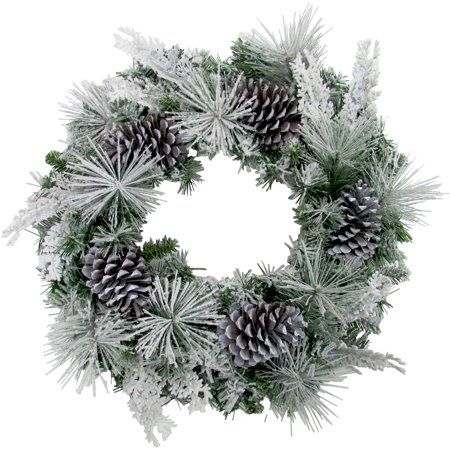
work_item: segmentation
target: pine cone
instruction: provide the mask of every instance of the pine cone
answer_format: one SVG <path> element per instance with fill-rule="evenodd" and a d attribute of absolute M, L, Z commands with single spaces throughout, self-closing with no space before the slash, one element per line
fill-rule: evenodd
<path fill-rule="evenodd" d="M 135 249 L 130 249 L 119 255 L 109 254 L 104 255 L 101 247 L 96 244 L 89 251 L 85 256 L 85 264 L 82 270 L 83 275 L 89 280 L 85 283 L 91 290 L 101 301 L 105 302 L 107 306 L 115 308 L 125 314 L 133 314 L 138 317 L 142 314 L 142 310 L 148 302 L 148 293 L 151 282 L 146 270 L 143 258 L 139 257 Z"/>
<path fill-rule="evenodd" d="M 329 255 L 343 256 L 347 258 L 356 257 L 366 260 L 372 257 L 377 247 L 377 243 L 380 239 L 377 235 L 381 227 L 381 216 L 379 212 L 379 200 L 374 194 L 374 190 L 370 188 L 360 180 L 357 185 L 347 193 L 343 197 L 340 208 L 345 218 L 340 229 L 331 236 L 331 247 L 328 251 Z"/>
<path fill-rule="evenodd" d="M 105 150 L 113 162 L 117 159 L 118 149 L 121 155 L 127 152 L 132 152 L 136 156 L 143 152 L 147 152 L 150 158 L 160 157 L 159 166 L 167 168 L 171 168 L 187 154 L 187 150 L 182 141 L 181 135 L 175 126 L 173 120 L 165 118 L 164 114 L 152 114 L 147 116 L 144 120 L 137 121 L 124 125 L 108 137 L 105 146 Z"/>
<path fill-rule="evenodd" d="M 219 327 L 219 340 L 221 344 L 233 357 L 235 365 L 239 367 L 250 367 L 278 356 L 288 350 L 288 345 L 297 343 L 298 339 L 305 336 L 303 329 L 306 325 L 299 309 L 291 306 L 281 306 L 277 304 L 270 304 L 263 301 L 258 304 L 247 304 L 233 310 Z"/>
<path fill-rule="evenodd" d="M 237 94 L 241 102 L 253 99 L 251 106 L 251 110 L 252 114 L 243 121 L 248 125 L 254 127 L 259 138 L 260 143 L 268 150 L 276 148 L 294 137 L 299 136 L 300 132 L 300 115 L 298 111 L 298 102 L 293 88 L 287 88 L 265 80 L 242 79 L 238 87 Z"/>

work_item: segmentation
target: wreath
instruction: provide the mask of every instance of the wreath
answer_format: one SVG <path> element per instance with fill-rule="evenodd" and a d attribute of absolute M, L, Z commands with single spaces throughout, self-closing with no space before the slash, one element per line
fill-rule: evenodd
<path fill-rule="evenodd" d="M 129 394 L 129 406 L 151 442 L 158 445 L 161 435 L 165 440 L 174 424 L 162 409 L 171 399 L 189 405 L 189 411 L 202 410 L 208 405 L 228 415 L 239 409 L 250 414 L 263 412 L 265 398 L 276 416 L 292 421 L 298 417 L 311 429 L 318 429 L 331 412 L 330 389 L 361 368 L 403 370 L 403 362 L 395 356 L 369 350 L 369 337 L 380 332 L 380 324 L 389 306 L 387 295 L 409 276 L 399 244 L 411 241 L 410 226 L 423 220 L 417 203 L 440 197 L 435 179 L 416 181 L 416 170 L 387 136 L 376 110 L 379 43 L 359 42 L 351 80 L 324 64 L 323 25 L 310 7 L 275 35 L 266 29 L 241 35 L 231 46 L 232 56 L 223 61 L 205 51 L 187 51 L 177 46 L 169 47 L 124 27 L 116 37 L 116 46 L 133 57 L 131 67 L 101 83 L 85 82 L 74 88 L 63 110 L 67 121 L 67 147 L 63 152 L 51 151 L 45 158 L 51 169 L 48 175 L 33 175 L 40 187 L 4 234 L 13 243 L 22 229 L 33 227 L 38 235 L 39 273 L 47 284 L 46 303 L 57 311 L 49 336 L 55 367 L 65 366 L 61 379 L 63 384 L 75 378 L 80 390 L 109 375 L 116 389 Z M 166 237 L 141 243 L 141 228 L 162 197 L 157 187 L 165 180 L 178 183 L 180 194 L 190 195 L 201 180 L 202 157 L 212 158 L 220 152 L 240 162 L 241 168 L 257 172 L 258 185 L 269 190 L 276 181 L 287 186 L 296 202 L 295 219 L 301 231 L 291 243 L 287 265 L 277 268 L 261 264 L 261 273 L 239 272 L 220 280 L 196 274 L 175 239 Z"/>

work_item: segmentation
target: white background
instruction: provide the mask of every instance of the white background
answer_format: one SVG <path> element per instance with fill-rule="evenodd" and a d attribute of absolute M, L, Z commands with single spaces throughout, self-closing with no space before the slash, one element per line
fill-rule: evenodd
<path fill-rule="evenodd" d="M 0 33 L 2 68 L 0 72 L 1 174 L 0 178 L 2 202 L 0 228 L 4 228 L 32 190 L 28 172 L 35 169 L 45 173 L 44 155 L 51 149 L 63 150 L 64 131 L 58 106 L 73 82 L 89 79 L 98 81 L 128 66 L 129 59 L 113 47 L 113 34 L 119 26 L 130 26 L 170 44 L 178 43 L 183 47 L 204 47 L 225 57 L 236 35 L 257 25 L 257 17 L 274 30 L 280 25 L 282 13 L 288 17 L 306 6 L 302 1 L 133 1 L 9 1 L 2 6 Z M 449 199 L 428 205 L 430 226 L 414 228 L 415 243 L 405 248 L 413 274 L 410 281 L 390 298 L 394 306 L 382 326 L 383 334 L 373 339 L 373 349 L 394 353 L 408 362 L 406 377 L 392 371 L 350 377 L 336 411 L 339 416 L 319 434 L 310 433 L 298 422 L 295 427 L 291 438 L 288 423 L 280 423 L 270 417 L 264 424 L 264 415 L 248 417 L 241 413 L 226 421 L 217 411 L 189 416 L 184 409 L 169 408 L 178 426 L 163 448 L 230 449 L 312 448 L 317 449 L 448 448 L 447 428 L 449 400 L 449 339 L 450 297 L 448 289 L 450 247 Z M 47 376 L 50 365 L 44 355 L 46 325 L 51 321 L 40 299 L 42 288 L 35 271 L 34 236 L 25 233 L 13 249 L 1 242 L 0 378 L 1 418 L 0 448 L 7 449 L 61 449 L 98 448 L 138 450 L 148 448 L 142 430 L 130 415 L 124 394 L 108 394 L 100 389 L 96 399 L 88 392 L 76 395 L 72 384 L 62 391 L 54 374 Z M 440 175 L 444 191 L 450 192 L 449 48 L 448 13 L 445 1 L 313 1 L 327 26 L 334 27 L 324 39 L 328 45 L 328 64 L 350 75 L 357 39 L 378 38 L 382 48 L 379 111 L 387 120 L 387 131 L 400 145 L 401 150 L 414 156 L 419 164 L 425 164 L 423 176 Z M 146 237 L 167 234 L 177 238 L 190 252 L 191 265 L 207 268 L 210 275 L 229 275 L 235 267 L 254 269 L 259 261 L 281 265 L 288 254 L 283 242 L 296 233 L 286 190 L 278 186 L 268 194 L 254 187 L 254 176 L 237 172 L 237 164 L 221 157 L 206 165 L 205 182 L 190 200 L 178 197 L 173 186 L 165 186 L 167 203 L 161 207 L 146 230 Z"/>

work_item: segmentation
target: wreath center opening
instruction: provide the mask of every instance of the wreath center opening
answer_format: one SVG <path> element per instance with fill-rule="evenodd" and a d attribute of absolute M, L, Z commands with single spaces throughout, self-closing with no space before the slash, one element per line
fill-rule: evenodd
<path fill-rule="evenodd" d="M 179 194 L 177 185 L 164 181 L 159 190 L 163 191 L 162 202 L 149 217 L 143 231 L 144 241 L 168 238 L 176 239 L 181 247 L 188 252 L 189 266 L 201 269 L 196 274 L 213 276 L 219 278 L 230 275 L 237 268 L 244 270 L 258 270 L 258 264 L 262 262 L 277 266 L 285 264 L 289 253 L 285 243 L 289 242 L 289 237 L 298 235 L 298 226 L 294 221 L 294 201 L 289 199 L 290 192 L 286 186 L 276 183 L 268 191 L 257 185 L 257 174 L 243 170 L 239 172 L 239 163 L 224 155 L 216 155 L 212 161 L 202 157 L 203 170 L 202 175 L 204 181 L 198 185 L 193 193 L 187 196 Z"/>

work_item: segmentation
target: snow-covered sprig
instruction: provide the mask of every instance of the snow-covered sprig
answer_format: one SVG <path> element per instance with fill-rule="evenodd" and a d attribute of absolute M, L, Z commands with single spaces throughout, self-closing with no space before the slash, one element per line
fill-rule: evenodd
<path fill-rule="evenodd" d="M 2 233 L 2 237 L 8 239 L 8 245 L 14 245 L 18 238 L 21 232 L 37 224 L 54 216 L 63 210 L 66 206 L 66 190 L 64 177 L 58 177 L 51 187 L 44 187 L 43 182 L 43 178 L 37 174 L 32 174 L 34 180 L 39 183 L 40 190 L 34 194 L 28 199 L 26 208 L 19 210 L 12 222 Z"/>
<path fill-rule="evenodd" d="M 315 58 L 310 54 L 308 50 L 305 50 L 304 55 L 299 54 L 291 65 L 300 98 L 299 103 L 299 111 L 304 118 L 312 119 L 318 114 L 330 119 L 334 113 L 330 97 L 330 90 L 326 85 L 321 75 L 321 69 Z"/>
<path fill-rule="evenodd" d="M 257 303 L 263 299 L 261 293 L 255 290 L 255 282 L 257 282 L 257 278 L 252 271 L 248 271 L 244 272 L 238 269 L 233 272 L 233 277 L 225 277 L 220 280 L 212 284 L 218 288 L 217 297 L 220 298 L 222 303 L 228 304 L 228 306 L 233 303 L 237 303 L 244 304 L 249 302 L 253 303 Z"/>
<path fill-rule="evenodd" d="M 137 214 L 141 217 L 154 210 L 159 201 L 160 192 L 155 190 L 155 185 L 159 182 L 161 175 L 155 160 L 151 160 L 143 151 L 138 157 L 134 158 L 128 155 L 118 157 L 114 164 L 102 148 L 91 142 L 91 148 L 92 156 L 73 151 L 74 161 L 69 164 L 72 174 L 69 183 L 70 192 L 69 199 L 71 206 L 75 209 L 80 211 L 85 219 L 89 221 L 101 214 L 105 213 L 117 223 L 118 218 L 124 215 L 133 217 Z"/>
<path fill-rule="evenodd" d="M 338 224 L 342 222 L 342 213 L 340 209 L 339 204 L 337 201 L 322 197 L 319 199 L 311 199 L 299 208 L 296 210 L 298 219 L 303 226 L 303 232 L 308 231 L 312 228 L 315 229 L 320 230 L 328 235 L 327 226 L 334 228 L 338 226 Z"/>
<path fill-rule="evenodd" d="M 155 446 L 160 446 L 159 435 L 164 441 L 170 435 L 172 430 L 175 426 L 174 422 L 163 413 L 163 407 L 168 400 L 163 394 L 163 390 L 165 385 L 165 381 L 151 365 L 146 364 L 142 357 L 136 356 L 133 360 L 132 364 L 128 366 L 123 382 L 123 391 L 130 396 L 128 404 L 132 412 L 134 417 L 143 427 L 148 441 Z"/>
<path fill-rule="evenodd" d="M 116 224 L 111 223 L 103 226 L 99 226 L 92 239 L 92 241 L 101 245 L 105 252 L 105 254 L 118 254 L 121 248 L 131 248 L 138 242 L 142 240 L 142 237 L 139 231 L 134 226 L 124 222 Z"/>
<path fill-rule="evenodd" d="M 167 49 L 163 43 L 158 40 L 144 36 L 132 29 L 121 27 L 119 30 L 121 34 L 116 34 L 116 47 L 128 54 L 135 60 L 152 69 L 161 78 L 167 81 L 174 82 L 179 82 L 186 75 L 192 71 L 192 60 L 177 46 Z"/>
<path fill-rule="evenodd" d="M 386 276 L 380 273 L 375 273 L 370 278 L 359 294 L 355 296 L 351 304 L 348 304 L 345 311 L 346 316 L 345 318 L 347 323 L 348 323 L 360 320 L 364 320 L 377 325 L 381 318 L 381 312 L 380 303 L 392 292 L 393 286 L 392 280 Z"/>
<path fill-rule="evenodd" d="M 130 102 L 135 103 L 143 107 L 148 108 L 148 112 L 152 113 L 159 112 L 159 105 L 164 93 L 160 85 L 151 80 L 147 80 L 137 83 L 121 77 L 114 77 L 106 80 L 105 83 L 107 87 L 107 94 L 111 102 L 114 102 L 126 100 Z"/>
<path fill-rule="evenodd" d="M 325 114 L 318 113 L 313 120 L 305 124 L 303 128 L 303 134 L 309 150 L 313 153 L 315 161 L 319 162 L 322 167 L 328 168 L 330 164 L 334 164 L 340 160 L 346 162 L 356 161 L 366 158 L 369 150 L 367 143 L 371 136 L 370 122 L 362 117 L 356 120 L 349 126 L 339 117 L 333 120 L 329 120 Z"/>
<path fill-rule="evenodd" d="M 335 360 L 340 357 L 317 359 L 309 355 L 307 344 L 303 342 L 293 348 L 291 353 L 287 352 L 269 364 L 267 368 L 261 372 L 261 376 L 270 387 L 268 391 L 271 410 L 280 418 L 286 417 L 292 421 L 298 416 L 309 429 L 316 431 L 320 429 L 323 421 L 330 422 L 329 416 L 334 414 L 332 410 L 336 396 L 330 392 L 329 388 L 343 387 L 338 384 L 345 380 L 346 376 L 356 372 L 351 365 L 338 365 Z"/>
<path fill-rule="evenodd" d="M 141 109 L 136 107 L 136 104 L 127 101 L 111 99 L 107 85 L 99 85 L 92 82 L 83 81 L 80 86 L 76 86 L 70 91 L 70 95 L 66 103 L 61 105 L 62 111 L 65 115 L 71 139 L 75 141 L 79 140 L 90 139 L 95 142 L 99 142 L 108 136 L 116 127 L 120 123 L 133 120 L 137 118 Z"/>
<path fill-rule="evenodd" d="M 346 118 L 349 124 L 354 123 L 359 115 L 364 115 L 372 120 L 376 120 L 376 113 L 375 100 L 379 97 L 379 92 L 374 89 L 378 83 L 379 70 L 378 65 L 378 61 L 380 54 L 379 44 L 376 40 L 372 47 L 371 40 L 359 41 L 357 51 L 355 64 L 353 70 L 352 79 L 349 90 L 345 97 L 343 110 L 341 115 Z"/>
<path fill-rule="evenodd" d="M 115 46 L 129 55 L 134 59 L 139 61 L 144 64 L 151 66 L 151 62 L 153 61 L 155 53 L 165 51 L 165 45 L 159 40 L 149 37 L 145 37 L 135 30 L 125 27 L 120 27 L 118 31 L 122 34 L 117 33 L 115 36 L 116 41 Z"/>
<path fill-rule="evenodd" d="M 208 385 L 204 382 L 196 371 L 191 368 L 183 366 L 175 366 L 170 368 L 168 380 L 170 393 L 177 399 L 189 402 L 189 412 L 192 413 L 197 411 L 204 412 L 212 396 Z"/>
<path fill-rule="evenodd" d="M 372 370 L 382 371 L 388 368 L 395 369 L 401 373 L 405 373 L 405 370 L 402 366 L 406 365 L 402 360 L 388 353 L 384 354 L 368 349 L 364 349 L 353 347 L 349 347 L 345 345 L 341 345 L 332 351 L 333 356 L 341 357 L 339 364 L 345 363 L 356 368 L 368 368 Z"/>
<path fill-rule="evenodd" d="M 283 20 L 283 26 L 278 36 L 262 24 L 262 31 L 254 30 L 250 33 L 243 33 L 239 36 L 244 44 L 239 51 L 243 52 L 237 57 L 249 62 L 253 70 L 260 72 L 264 77 L 283 84 L 290 84 L 292 77 L 290 64 L 296 59 L 298 55 L 304 55 L 306 51 L 318 61 L 324 55 L 325 49 L 321 42 L 323 36 L 325 32 L 320 19 L 315 21 L 315 10 L 309 5 L 302 14 L 294 15 L 293 21 L 288 23 Z"/>
<path fill-rule="evenodd" d="M 345 323 L 345 311 L 351 304 L 356 295 L 360 294 L 364 284 L 361 272 L 358 268 L 356 263 L 350 260 L 338 262 L 329 259 L 319 244 L 316 248 L 307 247 L 305 243 L 300 241 L 292 251 L 296 261 L 290 263 L 298 268 L 299 272 L 287 275 L 280 285 L 293 303 L 301 305 L 305 309 L 317 310 L 322 315 L 328 313 Z"/>
<path fill-rule="evenodd" d="M 359 117 L 351 125 L 340 115 L 330 120 L 319 111 L 313 119 L 306 122 L 303 127 L 303 136 L 308 150 L 304 158 L 311 163 L 317 162 L 327 175 L 329 183 L 329 188 L 332 192 L 339 193 L 346 187 L 356 182 L 361 176 L 362 161 L 367 160 L 370 156 L 370 147 L 369 142 L 372 136 L 373 126 L 372 122 L 364 116 Z"/>
<path fill-rule="evenodd" d="M 423 219 L 424 211 L 417 206 L 421 203 L 441 198 L 440 185 L 435 177 L 423 180 L 418 179 L 419 169 L 414 167 L 410 161 L 405 161 L 403 156 L 399 154 L 393 153 L 384 161 L 373 159 L 368 168 L 368 176 L 372 185 L 380 199 L 381 210 L 383 217 L 387 222 L 394 223 L 400 219 L 403 224 L 407 226 L 416 223 L 423 223 Z"/>
<path fill-rule="evenodd" d="M 176 95 L 181 99 L 184 111 L 176 114 L 175 119 L 179 120 L 187 142 L 192 146 L 199 144 L 201 154 L 206 154 L 211 157 L 220 152 L 227 155 L 233 147 L 250 146 L 251 139 L 248 134 L 249 128 L 241 122 L 250 115 L 250 101 L 242 101 L 236 93 L 241 80 L 239 76 L 230 89 L 222 76 L 219 68 L 217 74 L 212 74 L 196 69 L 189 73 L 178 85 L 179 91 Z"/>
<path fill-rule="evenodd" d="M 60 379 L 64 386 L 73 378 L 78 384 L 78 391 L 91 386 L 95 394 L 96 379 L 105 371 L 110 371 L 114 374 L 121 373 L 124 363 L 122 356 L 127 349 L 125 343 L 131 339 L 131 333 L 129 333 L 129 326 L 125 320 L 108 313 L 94 316 L 89 309 L 67 316 L 58 316 L 55 323 L 50 328 L 49 337 L 50 349 L 49 354 L 54 356 L 53 362 L 54 366 L 53 370 L 61 366 L 67 365 Z M 107 385 L 102 378 L 103 384 Z"/>
<path fill-rule="evenodd" d="M 135 328 L 135 333 L 139 338 L 137 349 L 143 353 L 146 358 L 159 357 L 165 358 L 170 364 L 176 364 L 176 359 L 178 354 L 194 352 L 201 356 L 207 357 L 217 340 L 217 336 L 211 327 L 215 327 L 219 318 L 217 311 L 217 306 L 214 300 L 214 291 L 208 290 L 204 285 L 196 283 L 184 283 L 176 276 L 171 283 L 167 278 L 161 282 L 158 277 L 155 281 L 155 287 L 150 293 L 150 308 L 139 320 Z"/>
<path fill-rule="evenodd" d="M 42 276 L 45 281 L 58 281 L 61 279 L 67 257 L 62 250 L 68 236 L 69 230 L 69 223 L 65 217 L 60 221 L 50 227 L 46 235 L 43 239 L 40 248 L 38 269 L 40 270 Z"/>
<path fill-rule="evenodd" d="M 325 173 L 318 163 L 314 162 L 308 164 L 302 165 L 299 169 L 295 169 L 290 177 L 286 178 L 286 184 L 291 188 L 292 192 L 290 198 L 295 200 L 300 204 L 302 203 L 306 196 L 320 193 L 325 191 L 328 186 L 328 180 Z"/>

